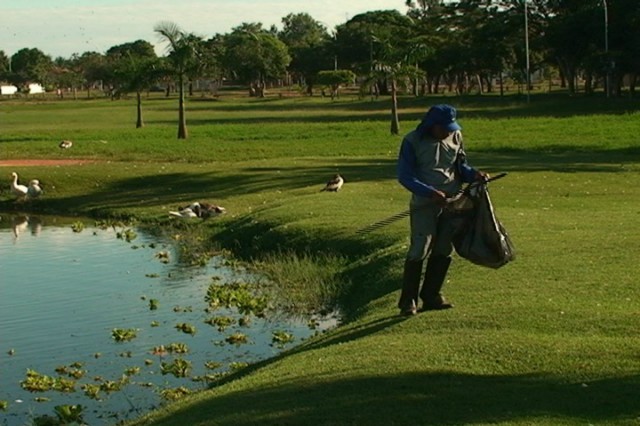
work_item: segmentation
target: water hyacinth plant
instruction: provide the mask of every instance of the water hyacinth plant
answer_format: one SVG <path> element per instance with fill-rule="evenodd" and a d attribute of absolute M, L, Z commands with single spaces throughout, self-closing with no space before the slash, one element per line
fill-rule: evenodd
<path fill-rule="evenodd" d="M 137 329 L 124 329 L 114 328 L 111 334 L 113 339 L 117 342 L 121 342 L 133 340 L 137 337 Z"/>
<path fill-rule="evenodd" d="M 186 334 L 195 335 L 197 330 L 195 326 L 191 324 L 185 323 L 179 323 L 174 327 L 178 330 L 181 331 Z"/>
<path fill-rule="evenodd" d="M 181 358 L 177 358 L 170 363 L 162 362 L 161 365 L 161 371 L 162 375 L 172 374 L 174 376 L 178 378 L 183 377 L 187 377 L 191 369 L 191 362 Z"/>

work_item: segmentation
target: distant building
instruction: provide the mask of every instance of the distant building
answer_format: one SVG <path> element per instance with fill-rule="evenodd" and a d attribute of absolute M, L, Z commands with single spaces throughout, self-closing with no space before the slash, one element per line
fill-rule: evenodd
<path fill-rule="evenodd" d="M 41 84 L 37 83 L 32 83 L 28 85 L 29 90 L 29 94 L 38 94 L 45 93 L 45 89 L 44 88 Z"/>
<path fill-rule="evenodd" d="M 0 95 L 11 95 L 15 94 L 18 90 L 19 89 L 15 86 L 11 85 L 0 85 Z"/>
<path fill-rule="evenodd" d="M 27 85 L 28 90 L 28 94 L 40 94 L 45 93 L 45 89 L 41 84 L 37 83 L 31 83 Z M 11 85 L 0 85 L 0 95 L 15 95 L 18 91 L 18 87 Z"/>

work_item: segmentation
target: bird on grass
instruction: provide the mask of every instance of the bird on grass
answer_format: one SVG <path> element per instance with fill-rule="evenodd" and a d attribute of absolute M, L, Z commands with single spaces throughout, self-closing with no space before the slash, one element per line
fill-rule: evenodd
<path fill-rule="evenodd" d="M 176 211 L 169 211 L 170 215 L 182 218 L 197 218 L 206 219 L 217 216 L 226 212 L 226 209 L 223 207 L 208 203 L 204 202 L 195 202 L 187 206 L 180 208 Z"/>
<path fill-rule="evenodd" d="M 35 179 L 32 179 L 29 184 L 28 188 L 27 189 L 27 194 L 26 194 L 28 199 L 34 199 L 39 197 L 42 193 L 42 188 L 41 188 L 39 180 Z"/>
<path fill-rule="evenodd" d="M 335 174 L 332 179 L 327 182 L 325 187 L 321 190 L 321 192 L 325 191 L 330 192 L 336 192 L 340 190 L 344 182 L 344 181 L 343 177 L 339 174 Z"/>
<path fill-rule="evenodd" d="M 26 199 L 28 192 L 28 187 L 24 185 L 18 183 L 18 175 L 16 172 L 12 172 L 11 175 L 13 179 L 11 185 L 11 190 L 14 195 L 19 199 L 23 199 L 22 200 Z"/>
<path fill-rule="evenodd" d="M 72 141 L 68 140 L 63 140 L 58 144 L 59 148 L 63 149 L 67 149 L 72 147 L 73 143 Z"/>

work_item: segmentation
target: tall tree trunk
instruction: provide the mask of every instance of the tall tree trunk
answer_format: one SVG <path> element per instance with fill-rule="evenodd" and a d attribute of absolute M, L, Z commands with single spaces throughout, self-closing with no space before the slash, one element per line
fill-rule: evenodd
<path fill-rule="evenodd" d="M 179 120 L 178 135 L 178 139 L 187 139 L 188 135 L 186 123 L 185 110 L 185 104 L 184 83 L 182 74 L 179 78 Z"/>
<path fill-rule="evenodd" d="M 144 127 L 141 104 L 142 104 L 141 93 L 140 91 L 137 91 L 137 115 L 136 128 L 140 128 Z"/>
<path fill-rule="evenodd" d="M 391 82 L 391 98 L 392 102 L 391 111 L 391 124 L 390 131 L 392 135 L 398 135 L 400 130 L 399 123 L 398 113 L 397 96 L 397 87 L 395 78 L 392 78 L 390 84 Z"/>

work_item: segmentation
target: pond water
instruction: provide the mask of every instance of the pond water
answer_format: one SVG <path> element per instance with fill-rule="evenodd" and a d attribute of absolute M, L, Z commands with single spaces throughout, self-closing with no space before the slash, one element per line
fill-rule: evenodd
<path fill-rule="evenodd" d="M 176 250 L 171 241 L 161 241 L 134 228 L 135 238 L 128 242 L 123 236 L 125 229 L 115 227 L 97 228 L 89 221 L 80 233 L 71 229 L 78 219 L 2 215 L 0 222 L 0 402 L 8 406 L 0 414 L 0 425 L 15 426 L 27 424 L 44 415 L 56 417 L 55 406 L 82 405 L 82 420 L 88 425 L 109 425 L 138 416 L 166 402 L 175 389 L 194 391 L 208 387 L 208 380 L 254 362 L 270 357 L 312 335 L 335 325 L 335 318 L 293 318 L 277 313 L 263 317 L 241 314 L 234 308 L 219 308 L 212 312 L 205 298 L 211 284 L 255 281 L 255 276 L 240 268 L 231 268 L 223 257 L 214 258 L 205 267 L 189 267 L 178 264 Z M 32 370 L 34 382 L 50 380 L 55 390 L 63 386 L 58 378 L 64 378 L 73 391 L 35 391 L 26 376 Z M 206 323 L 213 317 L 231 318 L 233 323 L 225 327 Z M 177 372 L 189 365 L 187 377 L 178 377 L 167 372 L 173 365 Z M 116 341 L 128 329 L 136 336 L 130 340 Z M 246 337 L 246 343 L 229 343 L 233 335 Z M 282 341 L 273 336 L 291 336 L 293 341 Z M 187 326 L 195 326 L 195 334 L 186 333 Z M 188 353 L 178 353 L 186 346 Z"/>

